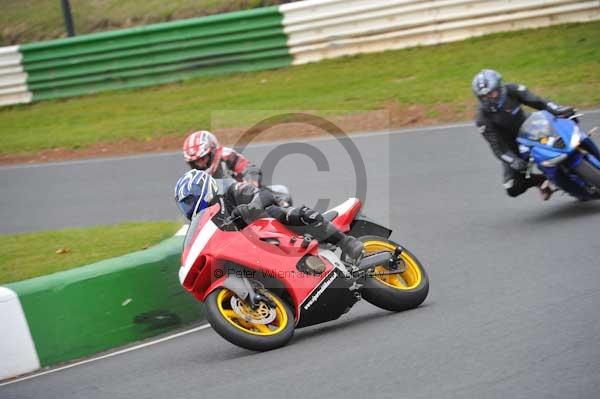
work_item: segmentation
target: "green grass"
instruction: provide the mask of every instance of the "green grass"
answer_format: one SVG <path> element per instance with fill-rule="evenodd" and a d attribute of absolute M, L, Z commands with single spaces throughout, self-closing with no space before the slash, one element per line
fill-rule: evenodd
<path fill-rule="evenodd" d="M 172 236 L 180 228 L 180 223 L 168 221 L 145 223 L 129 223 L 111 226 L 100 226 L 89 228 L 73 228 L 55 231 L 16 234 L 12 235 L 0 235 L 0 285 L 69 269 L 144 249 Z"/>
<path fill-rule="evenodd" d="M 21 153 L 59 147 L 78 148 L 99 142 L 117 141 L 124 138 L 147 140 L 169 134 L 184 134 L 194 129 L 210 128 L 212 110 L 366 110 L 381 109 L 392 100 L 402 107 L 416 104 L 430 108 L 442 102 L 455 112 L 457 120 L 470 117 L 474 101 L 470 89 L 471 78 L 482 68 L 493 68 L 502 72 L 507 80 L 526 84 L 537 93 L 561 103 L 582 107 L 600 105 L 600 22 L 594 22 L 488 36 L 450 44 L 349 57 L 271 71 L 195 79 L 179 83 L 146 89 L 117 91 L 91 96 L 0 109 L 0 153 Z M 231 125 L 243 123 L 232 119 Z"/>
<path fill-rule="evenodd" d="M 282 3 L 281 0 L 148 0 L 141 1 L 100 0 L 70 0 L 76 34 L 82 34 L 181 19 L 266 6 Z M 64 37 L 65 31 L 60 0 L 0 0 L 0 46 L 28 43 L 36 41 Z"/>

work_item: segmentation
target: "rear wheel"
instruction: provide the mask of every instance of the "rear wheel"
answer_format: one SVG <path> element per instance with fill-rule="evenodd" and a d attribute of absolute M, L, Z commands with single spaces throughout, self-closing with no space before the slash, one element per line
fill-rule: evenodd
<path fill-rule="evenodd" d="M 249 303 L 240 299 L 232 290 L 222 287 L 212 292 L 205 301 L 208 321 L 217 333 L 230 342 L 244 348 L 257 351 L 265 351 L 284 346 L 294 335 L 294 317 L 289 305 L 283 300 L 270 291 L 264 291 L 260 293 L 272 299 L 275 307 L 261 301 L 256 308 L 252 308 Z"/>
<path fill-rule="evenodd" d="M 600 191 L 600 171 L 595 166 L 585 159 L 575 168 L 576 173 L 584 179 L 588 183 L 594 186 Z"/>
<path fill-rule="evenodd" d="M 429 280 L 426 272 L 416 257 L 405 248 L 401 255 L 402 264 L 399 266 L 405 270 L 401 273 L 389 274 L 389 270 L 383 266 L 375 266 L 374 275 L 365 279 L 365 284 L 361 292 L 363 298 L 374 305 L 390 311 L 402 311 L 417 307 L 426 299 L 429 288 Z M 366 236 L 358 238 L 365 244 L 364 250 L 366 254 L 374 252 L 387 251 L 394 252 L 398 244 L 390 240 L 376 236 Z"/>

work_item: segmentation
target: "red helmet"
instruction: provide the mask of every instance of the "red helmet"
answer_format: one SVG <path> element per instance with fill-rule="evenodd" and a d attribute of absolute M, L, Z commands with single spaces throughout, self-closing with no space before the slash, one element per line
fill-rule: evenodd
<path fill-rule="evenodd" d="M 216 171 L 221 160 L 222 148 L 217 139 L 213 134 L 207 131 L 198 131 L 189 135 L 185 140 L 183 146 L 183 154 L 186 161 L 193 169 L 203 170 L 212 175 Z"/>

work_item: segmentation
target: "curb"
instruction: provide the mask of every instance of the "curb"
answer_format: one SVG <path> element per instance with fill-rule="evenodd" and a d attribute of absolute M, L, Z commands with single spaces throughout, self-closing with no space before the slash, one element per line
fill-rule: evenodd
<path fill-rule="evenodd" d="M 180 256 L 183 236 L 174 236 L 149 249 L 106 260 L 71 270 L 0 286 L 0 318 L 3 323 L 0 333 L 0 379 L 9 378 L 44 367 L 94 354 L 115 347 L 164 333 L 204 318 L 203 306 L 180 287 L 177 270 L 180 266 Z"/>

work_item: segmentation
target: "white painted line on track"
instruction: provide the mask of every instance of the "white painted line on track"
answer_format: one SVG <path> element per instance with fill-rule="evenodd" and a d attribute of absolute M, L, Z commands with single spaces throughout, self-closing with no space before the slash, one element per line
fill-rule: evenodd
<path fill-rule="evenodd" d="M 180 151 L 171 151 L 146 154 L 128 155 L 113 157 L 99 158 L 95 158 L 57 162 L 53 162 L 32 164 L 23 164 L 4 166 L 0 166 L 0 171 L 4 170 L 64 166 L 109 162 L 142 159 L 169 157 L 180 154 Z M 433 126 L 424 126 L 402 129 L 351 133 L 347 135 L 352 139 L 360 139 L 368 137 L 374 137 L 399 134 L 431 131 L 431 132 L 457 128 L 472 127 L 475 129 L 475 123 L 471 122 Z M 293 141 L 292 138 L 287 140 L 282 140 L 252 143 L 245 148 L 256 148 L 273 146 Z M 325 136 L 303 139 L 302 142 L 318 142 L 335 140 L 334 138 Z M 600 109 L 580 111 L 585 114 L 596 114 L 600 113 Z"/>
<path fill-rule="evenodd" d="M 171 335 L 152 341 L 141 344 L 121 350 L 113 352 L 100 356 L 88 359 L 53 369 L 4 382 L 0 382 L 0 387 L 31 379 L 64 370 L 89 363 L 115 356 L 133 351 L 167 341 L 205 329 L 210 327 L 210 324 L 206 324 Z"/>

